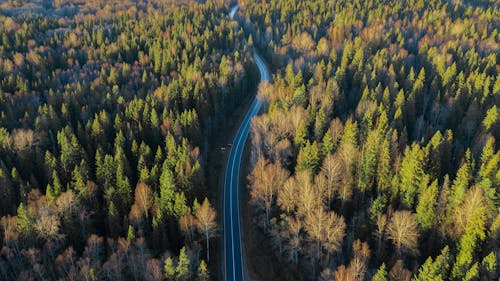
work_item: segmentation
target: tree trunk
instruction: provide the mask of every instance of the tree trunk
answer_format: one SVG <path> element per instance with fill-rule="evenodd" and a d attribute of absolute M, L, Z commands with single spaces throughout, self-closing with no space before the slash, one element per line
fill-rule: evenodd
<path fill-rule="evenodd" d="M 264 225 L 264 227 L 266 230 L 268 225 L 269 219 L 269 209 L 266 207 L 265 213 L 266 217 Z"/>
<path fill-rule="evenodd" d="M 209 243 L 209 239 L 208 232 L 206 232 L 206 240 L 207 256 L 207 264 L 209 261 L 210 256 Z"/>

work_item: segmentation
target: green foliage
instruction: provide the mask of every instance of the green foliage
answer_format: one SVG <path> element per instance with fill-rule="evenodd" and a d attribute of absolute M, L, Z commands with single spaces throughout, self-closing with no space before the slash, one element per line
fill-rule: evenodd
<path fill-rule="evenodd" d="M 468 188 L 471 175 L 470 174 L 471 164 L 470 155 L 470 151 L 468 151 L 467 157 L 465 161 L 457 172 L 456 177 L 451 187 L 451 192 L 448 205 L 448 209 L 452 210 L 461 203 L 463 202 L 467 188 Z"/>
<path fill-rule="evenodd" d="M 88 178 L 88 174 L 86 164 L 83 159 L 79 166 L 75 167 L 72 173 L 72 186 L 79 196 L 83 196 L 85 192 Z"/>
<path fill-rule="evenodd" d="M 494 138 L 489 138 L 483 149 L 481 156 L 481 164 L 479 170 L 480 184 L 483 190 L 484 195 L 489 208 L 489 216 L 491 216 L 500 205 L 500 198 L 497 196 L 498 192 L 498 188 L 497 188 L 500 183 L 500 176 L 499 172 L 500 168 L 500 152 L 495 152 L 494 144 L 495 142 Z"/>
<path fill-rule="evenodd" d="M 175 276 L 176 270 L 174 264 L 174 263 L 171 257 L 170 257 L 165 260 L 164 269 L 165 277 L 166 279 L 171 281 L 175 280 Z"/>
<path fill-rule="evenodd" d="M 23 203 L 20 203 L 18 208 L 17 209 L 17 229 L 20 234 L 24 237 L 25 237 L 32 234 L 33 232 L 33 227 L 35 220 L 35 216 L 25 207 Z"/>
<path fill-rule="evenodd" d="M 389 146 L 389 142 L 386 140 L 384 140 L 379 148 L 379 154 L 377 168 L 377 188 L 378 194 L 390 188 L 392 178 L 391 173 L 391 162 Z"/>
<path fill-rule="evenodd" d="M 378 215 L 384 214 L 385 210 L 387 206 L 388 201 L 386 197 L 382 195 L 377 197 L 376 198 L 373 202 L 370 208 L 370 218 L 372 222 L 376 223 Z"/>
<path fill-rule="evenodd" d="M 184 246 L 180 251 L 179 258 L 175 271 L 176 280 L 182 281 L 186 281 L 190 279 L 190 272 L 189 268 L 190 264 L 190 260 L 186 254 L 186 250 Z"/>
<path fill-rule="evenodd" d="M 135 239 L 135 231 L 134 229 L 130 224 L 127 231 L 127 240 L 132 241 Z"/>
<path fill-rule="evenodd" d="M 494 280 L 498 279 L 497 268 L 497 260 L 494 252 L 492 252 L 485 257 L 484 257 L 481 263 L 482 270 L 485 277 L 489 280 Z"/>
<path fill-rule="evenodd" d="M 329 154 L 333 152 L 335 148 L 335 144 L 333 139 L 332 134 L 330 130 L 328 130 L 324 135 L 322 140 L 321 151 L 321 155 L 324 157 Z"/>
<path fill-rule="evenodd" d="M 416 215 L 417 221 L 423 230 L 428 230 L 432 228 L 436 224 L 437 218 L 436 211 L 438 192 L 438 184 L 437 180 L 433 181 L 429 186 L 428 183 L 428 176 L 422 182 L 423 186 L 420 188 L 420 192 L 416 209 Z"/>
<path fill-rule="evenodd" d="M 434 261 L 430 256 L 420 268 L 417 275 L 411 281 L 440 281 L 447 280 L 447 276 L 451 259 L 449 248 L 445 247 L 441 252 L 441 253 Z"/>
<path fill-rule="evenodd" d="M 207 265 L 204 260 L 201 260 L 200 264 L 197 271 L 197 281 L 209 281 L 210 279 L 210 275 L 208 270 Z"/>
<path fill-rule="evenodd" d="M 189 208 L 187 205 L 185 196 L 183 192 L 179 193 L 176 193 L 175 196 L 174 204 L 173 209 L 173 215 L 177 218 L 179 218 L 185 214 L 189 212 Z"/>
<path fill-rule="evenodd" d="M 388 275 L 385 264 L 383 263 L 380 267 L 375 274 L 372 279 L 372 281 L 388 281 Z"/>
<path fill-rule="evenodd" d="M 266 130 L 254 130 L 259 147 L 251 152 L 271 162 L 278 162 L 291 169 L 293 180 L 306 169 L 313 178 L 309 193 L 295 194 L 307 184 L 290 180 L 278 190 L 275 203 L 272 197 L 270 225 L 265 224 L 264 230 L 277 254 L 293 266 L 301 264 L 301 279 L 316 279 L 319 268 L 327 268 L 329 259 L 318 263 L 307 262 L 307 257 L 314 254 L 315 245 L 302 236 L 305 232 L 302 223 L 309 215 L 304 206 L 338 211 L 352 226 L 346 235 L 359 238 L 378 247 L 371 249 L 370 260 L 391 265 L 384 275 L 384 279 L 407 280 L 413 269 L 423 261 L 428 260 L 417 280 L 459 280 L 472 277 L 486 280 L 478 255 L 488 249 L 498 232 L 486 233 L 483 241 L 467 231 L 474 210 L 483 205 L 487 206 L 483 226 L 488 228 L 497 215 L 499 203 L 498 195 L 500 154 L 496 152 L 498 95 L 500 86 L 495 48 L 486 49 L 482 46 L 498 42 L 498 30 L 490 27 L 498 10 L 492 1 L 456 1 L 452 4 L 445 1 L 339 1 L 335 2 L 293 0 L 289 1 L 252 1 L 245 4 L 245 26 L 250 28 L 256 46 L 265 47 L 265 55 L 276 71 L 271 94 L 264 97 L 269 104 L 270 111 L 259 117 L 259 124 Z M 357 267 L 346 264 L 323 272 L 320 279 L 366 279 L 364 265 Z M 415 230 L 412 218 L 399 217 L 403 222 L 396 229 L 393 216 L 403 210 L 414 214 L 423 239 L 411 239 L 408 229 Z M 437 247 L 454 249 L 457 243 L 457 258 L 446 257 L 446 263 L 429 258 Z M 387 239 L 412 243 L 413 252 L 401 254 L 387 245 Z M 310 143 L 320 141 L 320 163 L 326 158 L 318 175 Z M 468 198 L 469 190 L 480 188 L 484 203 Z M 473 251 L 459 245 L 464 235 L 468 237 Z M 283 217 L 287 214 L 300 222 L 290 223 Z M 456 268 L 457 278 L 450 277 L 451 268 Z M 284 148 L 284 142 L 293 142 L 293 148 Z M 351 264 L 363 264 L 358 257 Z M 398 22 L 394 29 L 387 21 Z M 262 176 L 263 184 L 269 180 Z"/>
<path fill-rule="evenodd" d="M 320 156 L 318 146 L 316 142 L 311 143 L 307 142 L 305 146 L 300 150 L 297 159 L 297 171 L 308 170 L 312 176 L 318 171 L 320 163 Z"/>
<path fill-rule="evenodd" d="M 478 263 L 474 263 L 471 268 L 469 268 L 462 279 L 464 281 L 470 281 L 477 280 L 479 277 L 479 267 Z"/>
<path fill-rule="evenodd" d="M 371 187 L 373 186 L 377 169 L 377 164 L 379 140 L 378 134 L 374 130 L 368 134 L 366 142 L 363 151 L 361 163 L 361 167 L 359 177 L 358 184 L 362 192 L 371 191 Z"/>
<path fill-rule="evenodd" d="M 402 198 L 402 202 L 406 207 L 411 208 L 413 207 L 418 190 L 424 177 L 424 173 L 422 165 L 423 159 L 423 154 L 421 150 L 419 145 L 413 144 L 410 148 L 406 148 L 402 162 L 401 167 L 399 174 L 399 190 Z"/>
<path fill-rule="evenodd" d="M 294 138 L 294 143 L 296 147 L 300 147 L 304 146 L 307 142 L 308 132 L 307 127 L 305 121 L 302 120 L 300 123 Z"/>
<path fill-rule="evenodd" d="M 459 251 L 458 252 L 455 263 L 452 269 L 451 277 L 454 279 L 458 279 L 463 278 L 467 280 L 473 280 L 478 274 L 478 264 L 473 262 L 475 253 L 479 247 L 481 242 L 485 240 L 486 234 L 487 209 L 484 205 L 480 207 L 475 209 L 471 215 L 469 222 L 466 227 L 465 232 L 460 239 L 458 246 Z M 481 197 L 482 195 L 481 189 L 476 187 L 475 189 L 470 191 L 469 197 L 477 196 Z"/>
<path fill-rule="evenodd" d="M 227 7 L 219 1 L 167 4 L 157 0 L 137 1 L 125 0 L 116 5 L 102 5 L 101 1 L 80 1 L 75 11 L 67 15 L 68 0 L 12 9 L 13 5 L 24 5 L 24 1 L 9 1 L 2 6 L 0 37 L 0 188 L 1 243 L 0 278 L 68 279 L 68 272 L 76 272 L 87 280 L 159 279 L 153 273 L 163 252 L 175 252 L 183 246 L 192 250 L 199 239 L 180 238 L 179 219 L 185 219 L 188 230 L 198 207 L 196 197 L 205 196 L 205 169 L 207 152 L 224 122 L 249 93 L 253 80 L 251 51 L 259 51 L 273 68 L 273 82 L 266 100 L 271 110 L 255 119 L 267 129 L 255 139 L 263 142 L 258 155 L 291 170 L 292 179 L 273 186 L 269 220 L 264 229 L 284 275 L 292 271 L 300 279 L 313 279 L 334 260 L 354 259 L 333 275 L 339 279 L 368 279 L 374 264 L 383 264 L 374 280 L 403 280 L 420 267 L 415 280 L 495 280 L 496 259 L 484 253 L 498 252 L 498 197 L 500 153 L 496 151 L 498 135 L 498 97 L 500 90 L 497 16 L 500 10 L 495 1 L 345 1 L 296 0 L 276 1 L 246 1 L 239 28 L 226 17 Z M 426 230 L 412 253 L 399 254 L 388 242 L 388 224 L 402 209 L 415 214 L 420 230 Z M 166 279 L 208 280 L 208 270 L 203 262 L 191 261 L 182 253 L 164 262 Z M 348 223 L 347 238 L 359 238 L 375 248 L 335 253 L 333 249 L 350 247 L 336 244 L 333 211 Z M 142 209 L 132 202 L 136 183 L 145 181 L 151 189 L 147 220 L 132 233 L 127 227 Z M 449 253 L 431 259 L 435 249 L 448 246 L 457 254 L 453 259 Z M 317 231 L 321 246 L 309 238 L 317 225 L 330 227 Z M 35 233 L 51 233 L 52 240 L 32 239 Z M 303 169 L 312 179 L 295 181 Z M 133 244 L 119 238 L 137 236 Z M 326 156 L 330 161 L 328 168 L 321 163 Z M 119 257 L 120 270 L 112 269 Z M 448 177 L 454 180 L 448 190 Z M 84 265 L 76 271 L 72 265 Z"/>
<path fill-rule="evenodd" d="M 52 198 L 56 198 L 60 195 L 63 190 L 61 183 L 57 174 L 55 170 L 52 174 L 52 185 L 51 192 Z"/>
<path fill-rule="evenodd" d="M 483 126 L 484 126 L 486 130 L 490 130 L 491 127 L 497 122 L 498 118 L 498 111 L 496 105 L 494 105 L 494 106 L 487 110 L 485 118 L 483 120 Z"/>
<path fill-rule="evenodd" d="M 160 190 L 160 196 L 159 201 L 160 209 L 167 214 L 173 214 L 174 210 L 175 194 L 175 185 L 173 175 L 168 167 L 166 161 L 163 165 L 162 172 L 160 176 L 159 184 Z"/>
<path fill-rule="evenodd" d="M 343 134 L 340 140 L 341 144 L 351 144 L 357 147 L 358 141 L 358 133 L 357 122 L 353 122 L 350 118 L 345 124 Z"/>

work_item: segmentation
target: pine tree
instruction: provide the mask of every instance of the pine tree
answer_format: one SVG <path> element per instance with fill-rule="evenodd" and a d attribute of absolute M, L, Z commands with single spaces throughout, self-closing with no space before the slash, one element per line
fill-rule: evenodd
<path fill-rule="evenodd" d="M 160 176 L 160 194 L 159 203 L 161 211 L 166 214 L 173 215 L 173 211 L 175 198 L 175 184 L 172 172 L 168 167 L 167 160 L 164 161 L 162 168 L 162 172 Z"/>
<path fill-rule="evenodd" d="M 479 279 L 479 265 L 476 261 L 465 273 L 465 275 L 462 279 L 462 281 L 474 281 Z"/>
<path fill-rule="evenodd" d="M 372 281 L 388 281 L 388 275 L 385 264 L 384 262 L 377 271 L 374 276 L 373 275 Z"/>
<path fill-rule="evenodd" d="M 483 126 L 484 126 L 486 130 L 490 130 L 491 127 L 497 122 L 499 113 L 498 112 L 496 105 L 492 105 L 494 106 L 487 110 L 486 115 L 483 121 Z"/>
<path fill-rule="evenodd" d="M 115 154 L 114 158 L 116 165 L 115 176 L 116 174 L 116 192 L 121 204 L 123 208 L 128 208 L 132 201 L 132 188 L 129 181 L 128 177 L 126 175 L 125 166 L 127 162 L 125 154 L 120 144 L 115 144 Z"/>
<path fill-rule="evenodd" d="M 132 241 L 135 239 L 135 231 L 133 227 L 134 226 L 129 225 L 127 233 L 127 240 Z"/>
<path fill-rule="evenodd" d="M 489 213 L 490 215 L 495 213 L 495 211 L 500 204 L 498 194 L 497 187 L 500 183 L 500 178 L 499 173 L 500 169 L 500 152 L 495 152 L 494 145 L 495 147 L 495 139 L 492 137 L 490 137 L 484 147 L 481 156 L 481 165 L 479 171 L 480 180 L 480 184 L 483 190 L 484 195 L 489 208 Z"/>
<path fill-rule="evenodd" d="M 297 171 L 308 170 L 312 176 L 317 172 L 319 168 L 320 160 L 319 150 L 316 142 L 314 141 L 313 143 L 307 142 L 305 146 L 300 150 L 297 159 Z"/>
<path fill-rule="evenodd" d="M 33 230 L 33 226 L 35 218 L 33 214 L 26 208 L 22 202 L 21 202 L 18 208 L 17 209 L 17 219 L 16 217 L 17 225 L 17 229 L 20 234 L 24 237 L 28 236 L 28 235 L 32 234 Z"/>
<path fill-rule="evenodd" d="M 402 162 L 400 171 L 399 176 L 400 181 L 399 186 L 399 190 L 401 193 L 402 198 L 402 202 L 405 206 L 409 208 L 413 208 L 414 202 L 422 179 L 424 175 L 423 166 L 422 168 L 423 158 L 423 154 L 421 150 L 419 145 L 413 144 L 410 148 L 406 148 Z"/>
<path fill-rule="evenodd" d="M 186 250 L 184 246 L 180 251 L 178 263 L 175 269 L 175 272 L 176 280 L 182 281 L 186 281 L 190 279 L 190 270 L 189 272 L 190 261 L 186 253 Z"/>
<path fill-rule="evenodd" d="M 46 192 L 45 194 L 48 205 L 50 205 L 54 202 L 57 197 L 54 195 L 54 191 L 52 186 L 51 184 L 47 184 L 46 188 Z"/>
<path fill-rule="evenodd" d="M 323 158 L 327 156 L 329 154 L 333 152 L 335 148 L 335 144 L 333 138 L 331 130 L 328 130 L 324 135 L 322 140 L 321 151 L 321 155 Z"/>
<path fill-rule="evenodd" d="M 327 118 L 325 112 L 322 108 L 320 108 L 317 113 L 316 116 L 314 127 L 315 138 L 319 141 L 321 136 L 322 136 L 325 128 L 327 124 Z"/>
<path fill-rule="evenodd" d="M 294 143 L 297 148 L 299 148 L 306 144 L 307 142 L 308 133 L 307 128 L 305 121 L 301 120 L 303 121 L 300 121 L 297 131 L 294 136 Z"/>
<path fill-rule="evenodd" d="M 76 166 L 72 173 L 72 184 L 73 188 L 77 193 L 78 196 L 81 197 L 85 194 L 86 189 L 87 177 L 87 171 L 85 162 L 82 160 L 79 166 Z"/>
<path fill-rule="evenodd" d="M 466 161 L 462 165 L 457 172 L 456 177 L 451 187 L 451 192 L 448 205 L 448 210 L 452 211 L 455 207 L 459 205 L 463 202 L 469 183 L 471 176 L 471 170 L 470 151 L 466 151 Z"/>
<path fill-rule="evenodd" d="M 361 168 L 359 176 L 358 183 L 359 187 L 362 192 L 370 192 L 374 182 L 375 176 L 377 169 L 377 162 L 379 145 L 378 142 L 378 135 L 376 131 L 371 131 L 368 135 L 363 151 L 361 163 Z"/>
<path fill-rule="evenodd" d="M 343 134 L 340 141 L 341 145 L 350 144 L 354 145 L 354 147 L 357 147 L 358 143 L 358 133 L 357 122 L 353 122 L 350 118 L 345 124 Z"/>
<path fill-rule="evenodd" d="M 52 174 L 52 194 L 54 198 L 56 198 L 61 194 L 62 190 L 62 186 L 58 176 L 56 172 L 54 171 Z"/>
<path fill-rule="evenodd" d="M 176 274 L 175 276 L 176 270 L 173 261 L 171 257 L 170 257 L 165 260 L 164 268 L 165 276 L 168 281 L 174 281 Z"/>
<path fill-rule="evenodd" d="M 482 274 L 486 279 L 487 280 L 498 280 L 497 269 L 497 260 L 495 254 L 496 253 L 492 251 L 490 254 L 483 258 L 482 262 L 481 263 Z"/>
<path fill-rule="evenodd" d="M 389 188 L 391 183 L 392 178 L 391 173 L 391 163 L 389 143 L 388 139 L 383 139 L 385 140 L 381 143 L 377 167 L 377 190 L 379 194 L 383 192 Z"/>
<path fill-rule="evenodd" d="M 197 271 L 197 281 L 208 281 L 210 280 L 210 276 L 207 265 L 204 260 L 201 260 L 200 264 Z"/>
<path fill-rule="evenodd" d="M 186 196 L 185 198 L 184 192 L 178 192 L 174 194 L 176 195 L 175 196 L 173 208 L 173 213 L 172 215 L 177 218 L 179 218 L 190 211 L 186 201 Z"/>
<path fill-rule="evenodd" d="M 99 184 L 106 190 L 110 189 L 115 187 L 116 173 L 116 167 L 114 159 L 111 155 L 106 154 L 103 160 L 99 151 L 99 150 L 96 153 L 96 179 Z"/>
<path fill-rule="evenodd" d="M 428 176 L 423 181 L 423 185 L 420 190 L 420 193 L 416 210 L 416 215 L 417 221 L 423 230 L 428 230 L 432 228 L 435 224 L 437 219 L 436 210 L 437 199 L 438 193 L 438 183 L 436 179 L 431 185 L 427 186 L 428 180 Z"/>
<path fill-rule="evenodd" d="M 441 254 L 437 257 L 436 257 L 435 261 L 430 257 L 426 260 L 424 264 L 420 267 L 418 274 L 411 281 L 442 281 L 447 280 L 447 276 L 451 259 L 451 254 L 447 245 L 441 252 Z"/>

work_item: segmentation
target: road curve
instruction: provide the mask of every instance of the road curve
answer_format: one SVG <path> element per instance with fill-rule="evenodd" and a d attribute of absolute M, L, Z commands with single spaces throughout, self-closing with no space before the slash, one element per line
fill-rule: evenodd
<path fill-rule="evenodd" d="M 242 281 L 246 279 L 243 268 L 243 259 L 241 243 L 239 201 L 239 176 L 242 156 L 251 125 L 251 119 L 259 112 L 262 102 L 259 98 L 255 97 L 238 130 L 232 144 L 225 171 L 224 190 L 224 272 L 224 277 L 226 281 Z M 261 57 L 254 50 L 253 55 L 254 60 L 258 67 L 260 74 L 260 82 L 267 81 L 270 79 L 269 70 Z M 236 5 L 231 9 L 230 15 L 233 19 L 240 6 Z"/>

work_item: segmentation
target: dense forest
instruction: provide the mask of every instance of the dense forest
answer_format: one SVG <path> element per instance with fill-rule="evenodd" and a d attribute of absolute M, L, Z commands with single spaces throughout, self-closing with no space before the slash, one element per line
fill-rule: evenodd
<path fill-rule="evenodd" d="M 197 3 L 193 1 L 31 1 L 0 2 L 0 150 L 0 280 L 210 280 L 209 268 L 214 268 L 214 259 L 210 259 L 210 240 L 220 233 L 216 208 L 207 200 L 206 159 L 212 140 L 226 117 L 247 93 L 249 78 L 245 71 L 251 63 L 251 56 L 243 42 L 245 36 L 229 18 L 227 8 L 220 0 Z"/>
<path fill-rule="evenodd" d="M 141 280 L 202 281 L 215 279 L 221 265 L 215 240 L 220 233 L 218 205 L 207 179 L 216 168 L 209 166 L 209 155 L 220 148 L 216 140 L 228 125 L 228 118 L 247 101 L 257 79 L 251 50 L 260 52 L 274 72 L 272 82 L 260 85 L 257 96 L 265 102 L 261 114 L 252 121 L 248 184 L 252 218 L 264 236 L 269 262 L 279 269 L 279 280 L 364 281 L 498 280 L 500 276 L 500 156 L 497 140 L 500 136 L 500 6 L 498 0 L 240 0 L 235 22 L 228 17 L 230 1 L 214 0 L 9 0 L 0 3 L 0 280 Z"/>
<path fill-rule="evenodd" d="M 498 280 L 500 251 L 500 155 L 497 142 L 500 136 L 499 116 L 500 96 L 500 7 L 498 1 L 436 0 L 270 0 L 266 1 L 243 1 L 238 17 L 250 45 L 262 51 L 275 72 L 272 83 L 260 86 L 259 95 L 265 102 L 265 113 L 253 120 L 251 163 L 253 168 L 248 178 L 251 203 L 256 209 L 254 218 L 264 233 L 282 280 L 375 280 Z"/>

